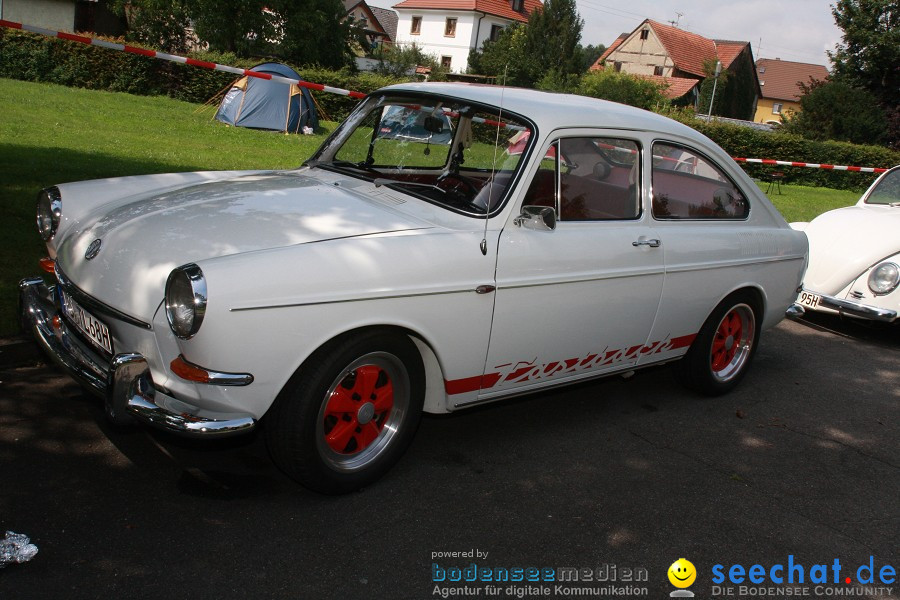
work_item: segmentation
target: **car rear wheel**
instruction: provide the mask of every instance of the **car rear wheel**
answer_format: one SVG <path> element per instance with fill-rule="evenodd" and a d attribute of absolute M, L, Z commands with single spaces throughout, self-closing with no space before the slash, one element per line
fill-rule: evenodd
<path fill-rule="evenodd" d="M 302 367 L 277 399 L 266 419 L 266 438 L 274 461 L 285 473 L 310 489 L 329 494 L 347 493 L 372 483 L 390 469 L 402 455 L 412 440 L 420 418 L 424 394 L 424 371 L 419 353 L 412 342 L 404 336 L 374 332 L 342 338 L 315 353 Z"/>
<path fill-rule="evenodd" d="M 749 292 L 738 292 L 728 297 L 720 303 L 705 322 L 685 357 L 675 365 L 680 381 L 688 388 L 706 395 L 714 396 L 726 393 L 735 387 L 746 374 L 756 350 L 759 337 L 758 317 L 759 311 L 757 300 Z"/>

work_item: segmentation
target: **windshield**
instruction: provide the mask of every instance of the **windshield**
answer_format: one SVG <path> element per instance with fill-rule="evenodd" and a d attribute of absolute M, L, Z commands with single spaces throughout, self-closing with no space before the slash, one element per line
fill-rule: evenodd
<path fill-rule="evenodd" d="M 894 205 L 900 204 L 900 168 L 896 167 L 881 177 L 878 183 L 871 191 L 865 199 L 865 204 Z"/>
<path fill-rule="evenodd" d="M 386 95 L 367 98 L 308 164 L 314 166 L 342 172 L 399 190 L 448 209 L 466 214 L 481 215 L 500 206 L 520 167 L 528 139 L 520 140 L 531 130 L 524 120 L 491 108 L 447 97 L 420 97 Z"/>

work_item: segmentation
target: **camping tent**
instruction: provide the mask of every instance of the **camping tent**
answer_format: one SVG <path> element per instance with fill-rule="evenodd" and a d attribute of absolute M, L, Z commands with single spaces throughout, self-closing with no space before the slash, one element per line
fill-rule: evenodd
<path fill-rule="evenodd" d="M 236 81 L 224 97 L 215 116 L 217 120 L 236 126 L 289 132 L 294 133 L 301 132 L 305 126 L 314 129 L 319 125 L 312 96 L 309 90 L 296 85 L 247 76 Z M 287 78 L 301 80 L 300 76 L 288 66 L 277 63 L 263 63 L 249 70 Z"/>

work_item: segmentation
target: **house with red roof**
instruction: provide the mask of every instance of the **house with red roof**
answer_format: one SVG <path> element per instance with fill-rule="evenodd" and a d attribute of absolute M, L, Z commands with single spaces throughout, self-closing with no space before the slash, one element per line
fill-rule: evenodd
<path fill-rule="evenodd" d="M 434 55 L 442 65 L 457 73 L 464 73 L 467 68 L 470 49 L 479 49 L 486 40 L 495 40 L 503 29 L 515 23 L 526 23 L 531 12 L 543 6 L 540 0 L 404 0 L 392 7 L 398 15 L 396 43 L 410 45 L 414 43 L 425 52 Z"/>
<path fill-rule="evenodd" d="M 761 58 L 756 63 L 758 76 L 762 90 L 761 98 L 758 103 L 754 121 L 773 124 L 780 124 L 782 115 L 800 111 L 799 99 L 803 93 L 800 83 L 808 85 L 812 81 L 824 81 L 830 74 L 825 66 L 814 64 Z"/>
<path fill-rule="evenodd" d="M 354 24 L 362 28 L 371 49 L 378 46 L 392 44 L 396 36 L 398 16 L 394 11 L 368 5 L 365 0 L 344 0 L 343 4 L 346 12 L 346 18 L 353 20 Z"/>
<path fill-rule="evenodd" d="M 620 35 L 590 69 L 610 68 L 656 81 L 666 86 L 665 94 L 678 104 L 691 105 L 705 113 L 709 108 L 699 106 L 700 91 L 704 81 L 709 76 L 708 66 L 720 60 L 723 70 L 729 74 L 717 84 L 715 115 L 748 120 L 753 117 L 760 94 L 760 88 L 749 42 L 710 39 L 673 26 L 646 19 L 633 32 Z"/>

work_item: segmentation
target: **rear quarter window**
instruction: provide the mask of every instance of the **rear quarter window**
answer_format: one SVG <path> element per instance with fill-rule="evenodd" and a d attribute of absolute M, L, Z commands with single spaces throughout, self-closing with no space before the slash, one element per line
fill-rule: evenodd
<path fill-rule="evenodd" d="M 739 220 L 748 218 L 750 206 L 745 194 L 709 159 L 698 152 L 680 145 L 658 142 L 653 144 L 652 167 L 652 211 L 654 218 L 666 220 Z"/>

